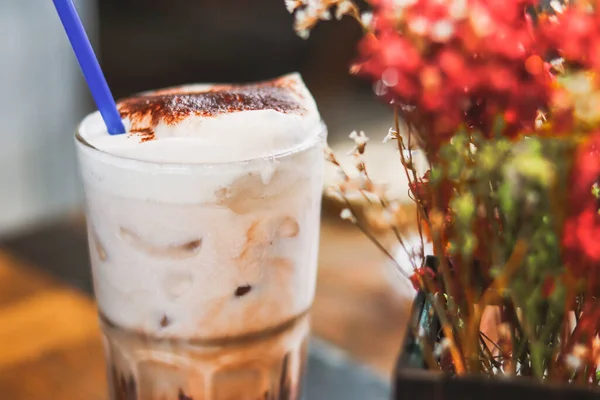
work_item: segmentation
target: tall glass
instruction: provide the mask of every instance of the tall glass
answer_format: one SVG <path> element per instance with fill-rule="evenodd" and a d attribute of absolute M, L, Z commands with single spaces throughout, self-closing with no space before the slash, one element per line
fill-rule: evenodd
<path fill-rule="evenodd" d="M 202 164 L 168 164 L 134 160 L 109 154 L 93 147 L 80 136 L 76 136 L 80 167 L 85 189 L 91 262 L 109 373 L 111 400 L 227 400 L 298 399 L 300 394 L 309 328 L 308 314 L 315 292 L 323 169 L 323 148 L 327 130 L 322 126 L 319 132 L 307 132 L 308 142 L 288 152 L 240 162 Z"/>

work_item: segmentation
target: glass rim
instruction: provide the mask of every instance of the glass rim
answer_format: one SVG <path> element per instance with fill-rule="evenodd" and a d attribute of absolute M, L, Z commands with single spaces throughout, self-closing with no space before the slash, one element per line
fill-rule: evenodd
<path fill-rule="evenodd" d="M 325 141 L 328 133 L 327 126 L 321 119 L 314 130 L 318 130 L 317 133 L 293 147 L 264 156 L 232 161 L 200 162 L 169 162 L 142 160 L 126 156 L 116 155 L 104 150 L 99 149 L 91 144 L 80 135 L 80 126 L 75 133 L 75 138 L 78 144 L 100 155 L 105 158 L 116 160 L 119 162 L 125 162 L 131 166 L 148 167 L 146 168 L 158 167 L 172 170 L 202 168 L 221 167 L 245 165 L 263 161 L 282 159 L 308 150 Z"/>

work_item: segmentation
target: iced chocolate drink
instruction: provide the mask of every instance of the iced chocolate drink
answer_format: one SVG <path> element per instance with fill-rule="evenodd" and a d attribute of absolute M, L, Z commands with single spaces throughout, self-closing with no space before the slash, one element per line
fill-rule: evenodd
<path fill-rule="evenodd" d="M 289 75 L 272 81 L 246 85 L 193 85 L 150 92 L 121 101 L 118 106 L 129 133 L 109 136 L 98 112 L 87 117 L 81 124 L 77 138 L 80 165 L 85 188 L 90 249 L 95 289 L 105 339 L 112 399 L 159 400 L 228 400 L 299 399 L 308 331 L 307 315 L 314 297 L 318 243 L 323 160 L 322 150 L 326 134 L 315 103 L 298 75 Z"/>

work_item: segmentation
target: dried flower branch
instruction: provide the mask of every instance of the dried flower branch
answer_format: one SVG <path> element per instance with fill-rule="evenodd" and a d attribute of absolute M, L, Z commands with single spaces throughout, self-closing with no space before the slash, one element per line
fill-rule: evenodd
<path fill-rule="evenodd" d="M 533 377 L 537 379 L 596 386 L 600 383 L 600 228 L 600 0 L 551 1 L 545 7 L 535 0 L 367 0 L 372 9 L 361 15 L 357 5 L 348 1 L 286 1 L 289 10 L 296 13 L 296 29 L 304 36 L 320 20 L 349 15 L 361 23 L 366 33 L 359 46 L 359 60 L 350 71 L 372 80 L 377 94 L 393 101 L 394 124 L 382 141 L 396 147 L 413 205 L 409 206 L 386 199 L 386 187 L 371 181 L 364 158 L 369 139 L 363 132 L 352 132 L 353 171 L 345 171 L 330 150 L 325 156 L 340 171 L 340 183 L 333 190 L 347 206 L 341 216 L 355 224 L 392 261 L 398 263 L 379 235 L 392 234 L 408 255 L 414 271 L 410 281 L 427 297 L 441 326 L 441 341 L 429 344 L 426 336 L 417 334 L 430 368 L 448 372 Z M 418 254 L 403 240 L 411 224 L 417 230 L 421 244 Z M 354 192 L 364 197 L 367 209 L 359 214 L 348 197 Z M 425 173 L 415 163 L 415 151 L 425 151 L 430 169 Z M 424 264 L 426 242 L 432 245 L 437 265 Z M 481 331 L 485 314 L 495 312 L 495 323 Z"/>
<path fill-rule="evenodd" d="M 353 18 L 363 25 L 363 21 L 358 8 L 354 2 L 350 0 L 285 0 L 286 7 L 289 13 L 294 13 L 295 19 L 295 23 L 294 28 L 300 37 L 304 38 L 308 38 L 311 30 L 319 21 L 330 20 L 332 16 L 331 9 L 335 7 L 335 19 L 340 20 L 343 16 L 347 15 Z"/>

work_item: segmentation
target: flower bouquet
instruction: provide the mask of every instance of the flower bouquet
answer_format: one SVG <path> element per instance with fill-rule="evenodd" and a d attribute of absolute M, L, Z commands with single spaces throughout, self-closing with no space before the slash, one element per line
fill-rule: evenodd
<path fill-rule="evenodd" d="M 415 214 L 417 242 L 407 239 L 407 208 L 385 197 L 385 187 L 373 182 L 362 159 L 368 140 L 364 134 L 353 134 L 357 174 L 341 171 L 342 183 L 332 190 L 343 200 L 352 192 L 360 192 L 368 199 L 370 212 L 358 215 L 349 201 L 341 216 L 354 222 L 396 263 L 380 235 L 383 226 L 407 252 L 413 266 L 408 277 L 419 292 L 396 376 L 396 398 L 427 399 L 451 399 L 552 394 L 553 398 L 597 398 L 600 378 L 600 0 L 542 1 L 530 0 L 370 0 L 361 5 L 347 0 L 286 0 L 287 8 L 296 15 L 296 29 L 304 38 L 318 21 L 347 15 L 357 20 L 365 31 L 351 72 L 372 81 L 376 93 L 391 103 L 396 118 L 386 138 L 399 148 L 399 174 L 406 174 L 413 204 L 408 210 Z M 412 156 L 416 148 L 425 153 L 429 169 L 423 175 L 416 167 Z M 327 159 L 339 166 L 335 155 L 330 152 Z M 424 254 L 428 246 L 434 254 Z"/>

